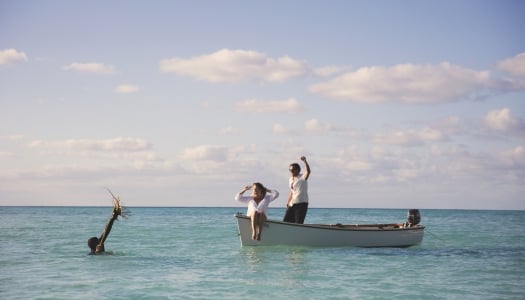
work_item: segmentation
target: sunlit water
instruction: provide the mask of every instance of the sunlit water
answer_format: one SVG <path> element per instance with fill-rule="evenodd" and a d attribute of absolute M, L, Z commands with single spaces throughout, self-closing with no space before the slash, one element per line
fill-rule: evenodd
<path fill-rule="evenodd" d="M 421 210 L 423 224 L 427 226 L 423 243 L 419 246 L 408 248 L 318 248 L 277 246 L 273 247 L 240 247 L 234 212 L 244 212 L 246 208 L 131 208 L 132 217 L 116 222 L 106 244 L 109 255 L 88 255 L 87 239 L 92 236 L 99 236 L 107 221 L 111 207 L 0 207 L 0 299 L 245 299 L 256 297 L 263 299 L 525 299 L 525 211 Z M 406 217 L 406 210 L 356 209 L 309 209 L 306 223 L 370 223 L 403 222 Z M 281 219 L 284 209 L 270 209 L 270 218 Z"/>

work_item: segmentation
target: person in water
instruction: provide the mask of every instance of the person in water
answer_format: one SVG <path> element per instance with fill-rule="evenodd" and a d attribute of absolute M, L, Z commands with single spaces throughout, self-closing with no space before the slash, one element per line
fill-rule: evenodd
<path fill-rule="evenodd" d="M 268 189 L 258 182 L 257 182 L 252 185 L 248 185 L 235 196 L 235 200 L 244 203 L 248 203 L 247 216 L 251 218 L 252 235 L 252 239 L 260 241 L 264 223 L 267 219 L 267 211 L 269 203 L 275 200 L 279 196 L 279 192 L 276 190 L 272 190 Z M 244 193 L 251 189 L 253 191 L 251 196 L 243 196 Z"/>
<path fill-rule="evenodd" d="M 125 210 L 121 203 L 119 198 L 114 196 L 108 189 L 113 198 L 113 208 L 112 213 L 104 230 L 100 237 L 100 238 L 94 237 L 88 238 L 88 246 L 90 249 L 90 254 L 101 254 L 105 252 L 104 243 L 108 236 L 112 228 L 114 221 L 120 216 L 126 218 Z"/>

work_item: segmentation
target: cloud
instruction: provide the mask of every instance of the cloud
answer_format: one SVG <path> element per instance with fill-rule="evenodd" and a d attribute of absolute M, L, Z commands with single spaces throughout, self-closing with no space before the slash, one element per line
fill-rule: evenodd
<path fill-rule="evenodd" d="M 365 172 L 370 171 L 374 168 L 374 164 L 373 160 L 368 155 L 359 153 L 355 146 L 349 146 L 340 150 L 336 153 L 335 157 L 327 161 L 331 169 L 337 170 L 337 169 L 347 175 L 351 174 L 355 174 L 355 172 L 361 172 L 362 175 Z"/>
<path fill-rule="evenodd" d="M 504 71 L 514 76 L 523 77 L 525 77 L 525 53 L 521 53 L 515 56 L 516 57 L 506 59 L 498 63 L 497 66 L 499 69 Z"/>
<path fill-rule="evenodd" d="M 266 101 L 253 99 L 249 100 L 242 101 L 235 104 L 235 109 L 240 112 L 265 113 L 294 113 L 303 111 L 302 105 L 294 98 L 290 98 L 282 101 L 274 100 L 276 101 Z"/>
<path fill-rule="evenodd" d="M 292 131 L 283 125 L 281 124 L 274 124 L 272 127 L 272 132 L 276 134 L 288 134 L 292 132 Z"/>
<path fill-rule="evenodd" d="M 222 49 L 211 54 L 199 56 L 187 59 L 179 58 L 173 58 L 160 61 L 160 70 L 163 72 L 170 72 L 200 80 L 212 82 L 236 82 L 253 80 L 267 82 L 282 82 L 292 78 L 298 77 L 307 73 L 307 68 L 304 63 L 293 59 L 287 56 L 280 57 L 276 59 L 268 57 L 264 54 L 255 51 Z"/>
<path fill-rule="evenodd" d="M 19 62 L 26 62 L 29 60 L 24 52 L 20 52 L 15 49 L 10 48 L 12 49 L 8 49 L 2 50 L 0 52 L 0 65 Z"/>
<path fill-rule="evenodd" d="M 150 143 L 141 139 L 119 137 L 111 139 L 75 139 L 50 141 L 36 140 L 27 145 L 33 152 L 33 156 L 46 158 L 38 167 L 25 170 L 21 169 L 12 170 L 7 173 L 24 174 L 23 177 L 48 178 L 58 178 L 64 174 L 65 178 L 82 177 L 97 173 L 102 177 L 114 172 L 125 176 L 127 170 L 132 177 L 134 172 L 142 171 L 154 174 L 161 173 L 168 169 L 173 169 L 173 165 L 162 159 L 153 151 Z"/>
<path fill-rule="evenodd" d="M 272 126 L 272 131 L 274 134 L 285 135 L 323 135 L 329 133 L 341 133 L 354 134 L 353 130 L 349 128 L 338 127 L 329 123 L 323 122 L 315 118 L 304 121 L 303 127 L 292 129 L 277 123 Z"/>
<path fill-rule="evenodd" d="M 25 136 L 20 134 L 16 134 L 14 135 L 8 135 L 0 136 L 0 140 L 11 140 L 9 141 L 16 140 L 21 140 L 25 138 Z"/>
<path fill-rule="evenodd" d="M 350 66 L 335 66 L 331 65 L 333 66 L 328 66 L 317 68 L 313 71 L 313 75 L 314 74 L 321 77 L 326 77 L 351 70 L 353 68 Z"/>
<path fill-rule="evenodd" d="M 15 157 L 15 154 L 11 152 L 1 151 L 0 152 L 0 158 L 10 158 Z"/>
<path fill-rule="evenodd" d="M 499 110 L 493 110 L 487 113 L 484 119 L 484 124 L 490 129 L 495 131 L 504 132 L 513 132 L 525 130 L 525 121 L 518 117 L 513 116 L 509 108 L 504 108 Z"/>
<path fill-rule="evenodd" d="M 502 152 L 499 157 L 501 158 L 504 163 L 505 164 L 511 167 L 524 169 L 523 171 L 525 171 L 525 147 L 523 146 L 518 146 L 514 148 L 503 152 Z"/>
<path fill-rule="evenodd" d="M 328 81 L 311 85 L 308 90 L 312 93 L 317 94 L 331 99 L 364 103 L 373 103 L 396 102 L 414 104 L 428 104 L 457 101 L 463 99 L 478 99 L 488 95 L 496 84 L 490 77 L 489 71 L 474 71 L 448 63 L 442 63 L 437 65 L 424 65 L 402 64 L 391 67 L 369 67 L 361 68 L 353 72 L 349 72 Z"/>
<path fill-rule="evenodd" d="M 364 161 L 355 160 L 347 162 L 344 166 L 344 168 L 349 171 L 355 172 L 360 171 L 367 171 L 371 169 L 372 167 L 370 163 L 371 162 L 365 161 Z"/>
<path fill-rule="evenodd" d="M 126 84 L 120 84 L 122 85 L 118 85 L 115 89 L 114 92 L 118 94 L 129 94 L 138 92 L 140 89 L 138 86 Z"/>
<path fill-rule="evenodd" d="M 309 119 L 311 120 L 307 120 L 304 124 L 304 132 L 307 134 L 323 134 L 329 131 L 331 131 L 335 128 L 330 124 L 326 123 L 323 123 L 317 119 Z"/>
<path fill-rule="evenodd" d="M 367 148 L 369 147 L 360 148 L 356 146 L 347 147 L 334 154 L 332 159 L 324 159 L 322 163 L 325 167 L 330 169 L 333 177 L 345 180 L 352 184 L 395 184 L 405 182 L 415 186 L 435 181 L 448 185 L 460 185 L 474 181 L 490 185 L 497 185 L 497 182 L 522 182 L 525 177 L 525 148 L 521 146 L 499 152 L 487 151 L 475 152 L 469 151 L 467 147 L 454 145 L 443 149 L 440 145 L 433 145 L 423 150 L 414 151 L 409 148 L 377 147 Z"/>
<path fill-rule="evenodd" d="M 410 146 L 415 146 L 422 145 L 428 142 L 440 142 L 448 138 L 441 131 L 427 127 L 419 130 L 413 130 L 413 129 L 404 131 L 402 130 L 393 131 L 386 134 L 377 134 L 374 139 L 375 143 L 395 145 Z"/>
<path fill-rule="evenodd" d="M 47 141 L 37 140 L 30 143 L 29 147 L 36 148 L 67 149 L 77 151 L 119 151 L 130 152 L 150 150 L 151 144 L 144 140 L 140 139 L 117 137 L 119 138 L 95 140 L 87 139 L 73 139 L 58 141 Z"/>
<path fill-rule="evenodd" d="M 235 128 L 231 126 L 230 126 L 223 128 L 219 129 L 219 133 L 222 135 L 232 135 L 237 136 L 241 134 L 242 132 L 242 130 L 238 128 Z"/>
<path fill-rule="evenodd" d="M 0 179 L 7 180 L 39 180 L 37 181 L 47 180 L 51 181 L 58 180 L 63 183 L 62 180 L 80 180 L 84 183 L 94 184 L 100 180 L 105 181 L 109 180 L 114 181 L 118 178 L 125 178 L 128 182 L 130 177 L 148 177 L 150 180 L 152 176 L 165 176 L 170 175 L 181 170 L 173 165 L 162 165 L 154 166 L 150 164 L 135 161 L 125 165 L 93 163 L 89 165 L 68 164 L 44 166 L 37 168 L 33 168 L 25 170 L 17 170 L 9 172 L 0 172 Z"/>
<path fill-rule="evenodd" d="M 240 146 L 241 147 L 218 145 L 201 145 L 196 147 L 186 148 L 179 157 L 180 162 L 184 169 L 190 174 L 215 177 L 218 180 L 225 180 L 226 177 L 235 177 L 242 173 L 245 173 L 249 169 L 253 169 L 253 163 L 240 157 L 253 151 Z M 246 167 L 251 166 L 247 169 Z"/>
<path fill-rule="evenodd" d="M 189 148 L 185 149 L 182 154 L 182 158 L 186 160 L 202 160 L 200 161 L 206 160 L 218 162 L 224 162 L 228 160 L 236 152 L 235 148 L 231 148 L 226 146 L 218 145 L 202 145 L 197 147 Z"/>
<path fill-rule="evenodd" d="M 449 135 L 456 134 L 464 130 L 463 127 L 462 120 L 457 116 L 450 116 L 433 122 L 432 123 L 430 127 L 439 131 L 446 135 Z"/>
<path fill-rule="evenodd" d="M 108 66 L 104 64 L 100 63 L 96 63 L 92 62 L 93 63 L 73 63 L 69 65 L 65 66 L 62 67 L 63 70 L 69 71 L 69 70 L 86 73 L 104 74 L 107 75 L 114 74 L 115 72 L 112 66 Z"/>

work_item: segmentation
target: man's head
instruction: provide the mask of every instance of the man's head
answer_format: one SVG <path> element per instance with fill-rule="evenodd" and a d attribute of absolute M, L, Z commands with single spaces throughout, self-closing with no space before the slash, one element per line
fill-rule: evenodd
<path fill-rule="evenodd" d="M 301 169 L 299 164 L 297 163 L 291 163 L 289 167 L 289 171 L 291 172 L 293 176 L 295 176 L 300 173 L 300 171 Z"/>

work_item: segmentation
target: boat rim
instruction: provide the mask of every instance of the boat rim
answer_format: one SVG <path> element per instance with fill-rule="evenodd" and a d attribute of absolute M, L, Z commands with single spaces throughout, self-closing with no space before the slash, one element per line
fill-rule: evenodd
<path fill-rule="evenodd" d="M 333 224 L 301 224 L 279 221 L 269 219 L 265 221 L 268 223 L 280 224 L 283 225 L 301 227 L 321 229 L 331 230 L 354 231 L 400 231 L 417 230 L 421 230 L 425 229 L 425 226 L 420 224 L 409 227 L 399 227 L 403 223 L 374 224 L 343 224 L 339 223 Z M 251 219 L 243 213 L 237 212 L 234 216 L 239 219 Z"/>

